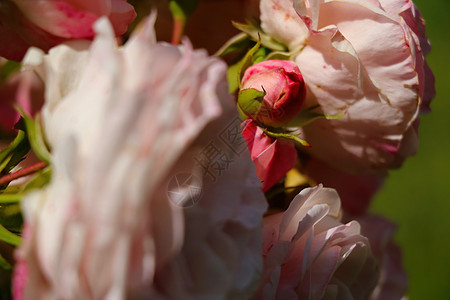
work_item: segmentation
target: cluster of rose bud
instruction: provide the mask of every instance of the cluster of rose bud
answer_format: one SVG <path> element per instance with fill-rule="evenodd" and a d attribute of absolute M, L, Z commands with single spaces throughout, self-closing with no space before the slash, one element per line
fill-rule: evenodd
<path fill-rule="evenodd" d="M 256 167 L 256 172 L 262 183 L 262 190 L 266 191 L 283 178 L 289 170 L 294 167 L 297 157 L 297 152 L 293 141 L 294 137 L 280 128 L 284 127 L 298 115 L 302 109 L 306 95 L 306 89 L 302 74 L 295 62 L 283 60 L 267 60 L 253 65 L 246 70 L 242 79 L 237 106 L 242 118 L 246 119 L 243 123 L 243 135 L 246 141 L 253 161 Z M 303 144 L 307 146 L 307 142 L 299 140 Z"/>
<path fill-rule="evenodd" d="M 275 128 L 283 126 L 296 117 L 302 108 L 306 94 L 305 84 L 301 73 L 295 62 L 283 60 L 267 60 L 253 65 L 247 68 L 242 79 L 242 86 L 238 96 L 238 109 L 242 117 L 245 119 L 249 118 L 257 122 L 266 126 Z"/>

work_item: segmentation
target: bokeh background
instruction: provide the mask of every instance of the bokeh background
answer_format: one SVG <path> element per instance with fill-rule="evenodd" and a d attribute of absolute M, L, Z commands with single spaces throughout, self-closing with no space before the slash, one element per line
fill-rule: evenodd
<path fill-rule="evenodd" d="M 386 185 L 378 194 L 373 204 L 372 211 L 382 214 L 399 224 L 396 239 L 403 249 L 404 264 L 409 276 L 409 287 L 408 296 L 409 300 L 438 299 L 450 299 L 450 139 L 450 0 L 414 0 L 426 21 L 427 35 L 431 42 L 433 48 L 427 60 L 436 77 L 436 86 L 437 94 L 431 105 L 432 112 L 422 117 L 419 132 L 419 147 L 417 155 L 407 160 L 401 169 L 392 171 Z"/>

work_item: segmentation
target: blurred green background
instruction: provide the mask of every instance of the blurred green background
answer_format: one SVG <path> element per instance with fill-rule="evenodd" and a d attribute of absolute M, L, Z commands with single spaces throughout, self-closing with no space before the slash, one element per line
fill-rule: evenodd
<path fill-rule="evenodd" d="M 450 299 L 450 143 L 450 39 L 450 0 L 414 0 L 426 21 L 427 35 L 431 42 L 433 48 L 427 60 L 436 77 L 436 86 L 437 94 L 431 105 L 432 112 L 422 117 L 419 134 L 420 138 L 418 153 L 415 157 L 409 158 L 401 169 L 392 172 L 385 186 L 377 196 L 373 205 L 372 211 L 379 213 L 395 221 L 398 225 L 396 240 L 403 248 L 404 262 L 409 278 L 409 287 L 408 298 L 412 300 L 433 299 Z"/>

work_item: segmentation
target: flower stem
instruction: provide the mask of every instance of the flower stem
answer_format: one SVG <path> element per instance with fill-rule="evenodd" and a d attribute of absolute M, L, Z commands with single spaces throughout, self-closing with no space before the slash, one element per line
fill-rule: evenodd
<path fill-rule="evenodd" d="M 174 45 L 178 45 L 179 44 L 184 31 L 186 20 L 185 18 L 175 18 L 173 24 L 173 28 L 172 39 L 171 43 Z"/>

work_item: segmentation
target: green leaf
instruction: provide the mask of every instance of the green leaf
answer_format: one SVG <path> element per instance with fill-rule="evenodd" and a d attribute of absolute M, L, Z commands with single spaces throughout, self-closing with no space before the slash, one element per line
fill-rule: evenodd
<path fill-rule="evenodd" d="M 187 19 L 192 13 L 195 9 L 199 1 L 200 0 L 170 0 L 169 3 L 169 7 L 171 11 L 174 18 L 177 19 L 187 20 Z"/>
<path fill-rule="evenodd" d="M 20 236 L 14 234 L 8 230 L 2 225 L 0 223 L 0 240 L 1 240 L 13 246 L 19 246 L 21 242 L 21 237 L 18 237 Z"/>
<path fill-rule="evenodd" d="M 263 32 L 263 30 L 252 24 L 244 24 L 236 22 L 232 22 L 233 26 L 234 26 L 241 31 L 247 34 L 252 40 L 257 41 L 261 40 L 261 44 L 266 47 L 274 51 L 287 51 L 287 47 L 281 43 L 272 38 L 271 36 Z"/>
<path fill-rule="evenodd" d="M 233 93 L 241 87 L 241 80 L 243 73 L 247 67 L 253 64 L 253 57 L 261 45 L 260 41 L 258 41 L 246 54 L 239 62 L 229 67 L 227 73 L 227 77 L 229 85 L 229 93 Z"/>
<path fill-rule="evenodd" d="M 8 186 L 4 191 L 3 189 L 2 193 L 9 194 L 15 194 L 21 192 L 23 188 L 23 184 L 18 184 L 20 185 L 16 185 Z"/>
<path fill-rule="evenodd" d="M 316 105 L 302 110 L 295 118 L 288 123 L 286 127 L 302 127 L 307 125 L 318 119 L 328 119 L 330 120 L 337 119 L 341 118 L 344 114 L 342 114 L 334 116 L 316 112 L 313 111 L 321 107 L 319 106 L 321 105 Z"/>
<path fill-rule="evenodd" d="M 29 152 L 30 148 L 26 133 L 22 130 L 18 130 L 18 134 L 11 144 L 1 151 L 0 152 L 0 176 L 7 175 L 18 163 L 24 159 L 26 154 Z M 4 190 L 8 185 L 10 183 L 5 183 L 0 186 L 0 190 Z"/>
<path fill-rule="evenodd" d="M 36 155 L 40 160 L 45 162 L 49 164 L 51 160 L 50 154 L 45 142 L 40 120 L 40 114 L 36 115 L 34 121 L 22 108 L 18 107 L 17 108 L 22 114 L 31 147 Z"/>
<path fill-rule="evenodd" d="M 0 224 L 2 225 L 10 231 L 15 232 L 20 232 L 23 225 L 22 211 L 21 210 L 20 203 L 13 203 L 9 204 L 6 204 L 0 205 Z"/>
<path fill-rule="evenodd" d="M 5 173 L 9 171 L 8 170 L 4 172 L 1 171 L 5 170 L 11 160 L 12 156 L 11 154 L 10 156 L 6 157 L 0 164 L 0 171 L 1 173 Z"/>
<path fill-rule="evenodd" d="M 0 255 L 0 268 L 2 268 L 4 270 L 11 270 L 12 268 L 10 264 L 4 259 L 2 255 Z"/>
<path fill-rule="evenodd" d="M 265 134 L 271 137 L 279 139 L 277 138 L 280 138 L 290 140 L 300 144 L 307 147 L 310 147 L 310 144 L 306 141 L 302 139 L 295 135 L 287 133 L 277 133 L 270 131 L 269 130 L 265 128 L 261 128 Z"/>
<path fill-rule="evenodd" d="M 4 149 L 0 153 L 0 172 L 8 172 L 10 168 L 15 167 L 14 162 L 18 163 L 29 150 L 30 148 L 25 131 L 19 130 L 17 135 L 15 139 Z"/>
<path fill-rule="evenodd" d="M 21 232 L 23 225 L 23 218 L 21 212 L 20 204 L 18 203 L 14 203 L 16 204 L 5 204 L 0 206 L 0 224 L 2 225 L 10 231 L 13 232 Z"/>
<path fill-rule="evenodd" d="M 0 205 L 15 203 L 19 203 L 23 196 L 22 194 L 14 194 L 2 193 L 4 194 L 0 194 Z"/>

